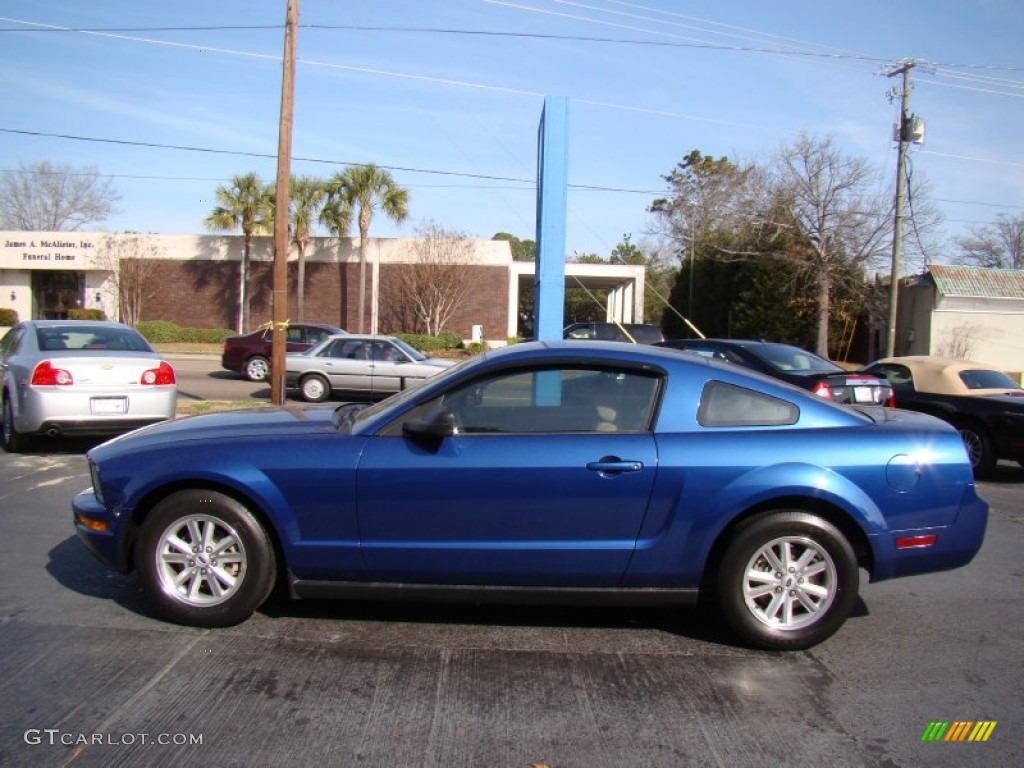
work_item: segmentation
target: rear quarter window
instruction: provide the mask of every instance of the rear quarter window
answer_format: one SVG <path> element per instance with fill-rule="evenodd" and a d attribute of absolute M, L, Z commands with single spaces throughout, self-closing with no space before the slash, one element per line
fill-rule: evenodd
<path fill-rule="evenodd" d="M 779 426 L 795 424 L 799 417 L 799 408 L 790 402 L 753 390 L 719 381 L 711 381 L 706 384 L 702 393 L 698 414 L 698 423 L 705 427 Z"/>

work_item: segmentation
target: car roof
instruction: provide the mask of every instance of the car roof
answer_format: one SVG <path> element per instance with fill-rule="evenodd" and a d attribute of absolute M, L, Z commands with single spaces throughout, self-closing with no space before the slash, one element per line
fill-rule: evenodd
<path fill-rule="evenodd" d="M 333 334 L 326 338 L 329 339 L 343 339 L 347 341 L 367 340 L 371 341 L 375 340 L 380 341 L 380 340 L 393 341 L 398 340 L 396 336 L 380 334 L 351 334 L 347 333 Z"/>
<path fill-rule="evenodd" d="M 44 328 L 59 327 L 94 326 L 116 328 L 130 328 L 132 327 L 120 322 L 104 320 L 88 320 L 82 319 L 46 320 L 41 319 L 37 320 L 25 320 L 21 324 L 27 326 Z"/>

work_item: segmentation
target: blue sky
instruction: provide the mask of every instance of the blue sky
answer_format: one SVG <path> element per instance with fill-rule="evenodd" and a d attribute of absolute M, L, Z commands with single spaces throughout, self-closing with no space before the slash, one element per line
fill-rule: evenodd
<path fill-rule="evenodd" d="M 626 233 L 641 242 L 652 221 L 645 208 L 664 188 L 663 177 L 691 150 L 741 160 L 765 160 L 803 131 L 834 138 L 844 152 L 862 157 L 880 170 L 880 190 L 893 186 L 896 158 L 891 129 L 898 110 L 885 96 L 899 81 L 882 73 L 904 58 L 932 63 L 915 68 L 912 110 L 927 121 L 926 142 L 912 151 L 913 172 L 929 180 L 934 202 L 946 218 L 947 241 L 1002 214 L 1024 213 L 1024 56 L 1019 43 L 1024 7 L 1018 0 L 860 0 L 747 2 L 726 0 L 301 0 L 293 153 L 295 173 L 328 176 L 348 163 L 372 162 L 388 168 L 410 192 L 410 219 L 400 227 L 377 217 L 373 236 L 409 236 L 427 219 L 483 239 L 503 230 L 531 240 L 534 236 L 536 133 L 545 95 L 568 97 L 570 132 L 568 250 L 606 256 Z M 285 0 L 178 0 L 174 3 L 62 0 L 0 0 L 0 30 L 0 49 L 0 170 L 39 160 L 94 166 L 114 178 L 124 198 L 106 229 L 170 233 L 200 233 L 217 185 L 251 170 L 273 180 L 279 107 Z M 211 149 L 216 153 L 117 142 Z M 35 134 L 59 134 L 105 141 L 86 141 Z M 272 24 L 274 29 L 217 29 Z"/>

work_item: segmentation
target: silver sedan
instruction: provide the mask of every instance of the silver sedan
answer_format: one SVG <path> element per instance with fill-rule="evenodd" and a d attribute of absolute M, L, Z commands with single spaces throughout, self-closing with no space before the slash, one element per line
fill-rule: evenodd
<path fill-rule="evenodd" d="M 129 326 L 114 322 L 35 320 L 20 323 L 9 330 L 0 341 L 0 396 L 2 400 L 2 444 L 8 453 L 23 450 L 28 436 L 95 435 L 112 435 L 171 418 L 175 415 L 177 388 L 174 369 L 155 352 L 141 334 Z"/>
<path fill-rule="evenodd" d="M 385 397 L 415 385 L 453 365 L 452 361 L 427 357 L 401 339 L 389 336 L 355 335 L 336 335 L 328 338 L 306 352 L 286 355 L 286 385 L 298 389 L 303 399 L 312 402 L 322 402 L 335 393 L 375 398 Z"/>

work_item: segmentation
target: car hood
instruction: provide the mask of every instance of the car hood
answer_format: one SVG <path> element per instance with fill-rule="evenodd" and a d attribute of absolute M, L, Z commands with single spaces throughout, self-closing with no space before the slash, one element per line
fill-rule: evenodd
<path fill-rule="evenodd" d="M 338 433 L 331 418 L 337 406 L 311 406 L 292 405 L 281 407 L 263 407 L 192 416 L 163 422 L 127 433 L 104 443 L 91 450 L 88 454 L 97 460 L 113 455 L 192 441 L 215 441 L 259 437 L 272 444 L 273 438 L 318 432 Z"/>

